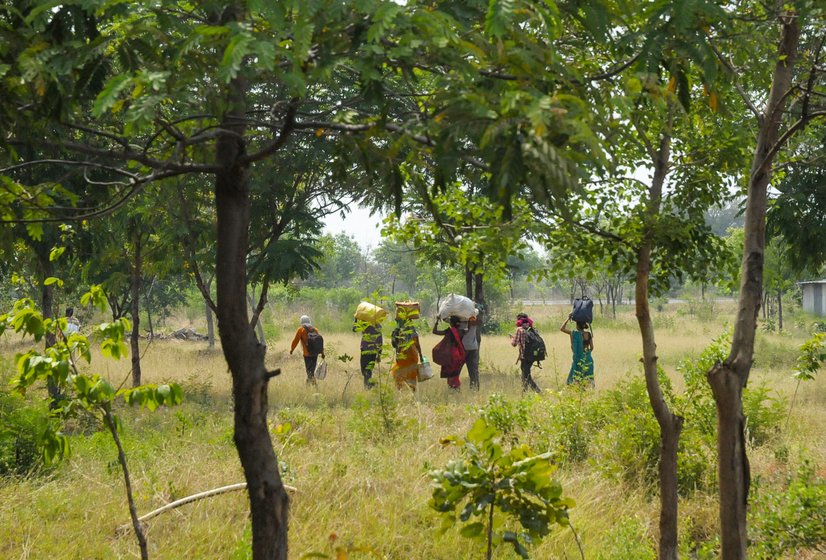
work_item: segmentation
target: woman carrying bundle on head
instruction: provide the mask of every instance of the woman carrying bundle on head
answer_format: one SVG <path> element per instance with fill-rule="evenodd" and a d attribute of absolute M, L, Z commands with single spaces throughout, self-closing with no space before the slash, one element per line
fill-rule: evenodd
<path fill-rule="evenodd" d="M 434 323 L 432 334 L 445 336 L 433 350 L 433 360 L 441 366 L 440 377 L 447 379 L 448 386 L 452 389 L 459 390 L 461 384 L 459 375 L 465 363 L 466 354 L 462 340 L 463 334 L 459 329 L 462 320 L 456 316 L 449 316 L 449 328 L 442 330 L 438 329 L 439 316 L 437 316 Z"/>
<path fill-rule="evenodd" d="M 573 356 L 572 363 L 566 383 L 569 385 L 575 382 L 587 382 L 592 388 L 594 385 L 594 364 L 592 354 L 594 348 L 593 337 L 589 324 L 583 321 L 576 321 L 576 330 L 572 330 L 566 327 L 573 317 L 570 314 L 560 328 L 560 331 L 569 335 L 571 340 L 571 345 Z"/>
<path fill-rule="evenodd" d="M 419 310 L 418 303 L 409 302 L 397 303 L 396 326 L 391 335 L 391 343 L 396 352 L 395 359 L 390 371 L 396 383 L 397 388 L 401 389 L 406 387 L 415 392 L 418 380 L 418 365 L 422 358 L 422 353 L 418 333 L 412 320 L 419 318 Z"/>

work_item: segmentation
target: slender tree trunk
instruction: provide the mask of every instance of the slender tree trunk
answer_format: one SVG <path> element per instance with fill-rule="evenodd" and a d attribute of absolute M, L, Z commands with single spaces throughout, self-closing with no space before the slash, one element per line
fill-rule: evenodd
<path fill-rule="evenodd" d="M 465 265 L 465 294 L 469 299 L 473 299 L 473 272 L 468 265 Z"/>
<path fill-rule="evenodd" d="M 40 279 L 40 287 L 41 307 L 43 319 L 55 319 L 54 298 L 54 284 L 46 285 L 45 280 L 53 276 L 54 272 L 53 264 L 50 258 L 50 248 L 46 242 L 37 242 L 34 246 L 36 256 L 41 275 Z M 60 389 L 56 383 L 49 378 L 47 381 L 47 389 L 49 396 L 49 408 L 56 408 L 62 397 Z M 47 332 L 44 337 L 45 348 L 48 349 L 56 344 L 56 338 L 54 333 Z"/>
<path fill-rule="evenodd" d="M 118 453 L 118 460 L 122 470 L 130 515 L 134 532 L 138 541 L 142 560 L 149 560 L 147 542 L 142 525 L 138 517 L 136 504 L 135 504 L 132 486 L 125 453 L 117 429 L 117 425 L 108 404 L 103 413 L 104 423 L 112 436 L 116 445 Z"/>
<path fill-rule="evenodd" d="M 482 306 L 482 309 L 487 309 L 486 299 L 485 297 L 483 275 L 477 272 L 474 275 L 475 293 L 473 297 L 471 297 L 478 305 Z"/>
<path fill-rule="evenodd" d="M 266 342 L 263 328 L 261 319 L 260 314 L 256 321 L 255 326 L 255 330 L 257 334 L 258 341 L 264 346 L 266 347 Z M 248 293 L 247 298 L 252 312 L 255 308 L 255 291 L 253 288 L 252 294 Z"/>
<path fill-rule="evenodd" d="M 215 345 L 215 334 L 213 316 L 212 310 L 209 305 L 205 301 L 205 309 L 207 329 L 208 347 L 209 349 L 213 349 Z"/>
<path fill-rule="evenodd" d="M 651 255 L 655 222 L 660 211 L 663 188 L 668 169 L 671 139 L 669 122 L 668 129 L 663 133 L 654 162 L 654 174 L 649 191 L 646 214 L 647 221 L 645 234 L 637 255 L 635 294 L 636 315 L 642 339 L 644 374 L 650 403 L 660 428 L 660 448 L 659 481 L 660 494 L 659 543 L 659 560 L 676 560 L 678 556 L 678 534 L 677 453 L 683 418 L 672 413 L 666 402 L 659 383 L 655 334 L 649 306 L 649 280 L 651 268 Z"/>
<path fill-rule="evenodd" d="M 227 111 L 221 124 L 226 133 L 220 134 L 216 142 L 216 160 L 222 169 L 216 174 L 215 203 L 217 219 L 217 239 L 216 262 L 218 328 L 224 355 L 232 375 L 234 407 L 234 439 L 248 486 L 252 526 L 252 551 L 254 560 L 288 560 L 288 496 L 281 480 L 267 422 L 268 398 L 267 390 L 269 376 L 264 365 L 265 347 L 258 342 L 248 316 L 246 260 L 250 220 L 248 170 L 239 160 L 245 153 L 243 119 L 245 112 L 247 83 L 239 76 L 230 82 Z"/>
<path fill-rule="evenodd" d="M 800 13 L 787 13 L 779 2 L 778 7 L 781 11 L 781 33 L 771 89 L 765 110 L 760 119 L 756 148 L 750 172 L 744 229 L 744 244 L 738 312 L 734 329 L 731 352 L 726 360 L 713 366 L 707 375 L 717 407 L 718 423 L 718 473 L 720 500 L 721 554 L 722 560 L 742 560 L 746 558 L 747 538 L 747 506 L 750 478 L 744 430 L 745 422 L 742 406 L 742 392 L 748 380 L 753 358 L 756 326 L 762 296 L 765 241 L 765 220 L 767 204 L 767 188 L 771 178 L 774 145 L 777 141 L 791 83 L 800 35 Z"/>
<path fill-rule="evenodd" d="M 778 322 L 779 333 L 783 331 L 783 321 L 782 298 L 782 291 L 778 290 L 777 297 Z"/>
<path fill-rule="evenodd" d="M 140 357 L 140 346 L 139 342 L 140 332 L 140 300 L 142 269 L 142 244 L 140 226 L 136 218 L 130 218 L 129 223 L 129 228 L 133 253 L 133 260 L 131 268 L 130 288 L 131 304 L 132 331 L 130 340 L 131 352 L 132 380 L 132 387 L 140 386 L 142 375 Z"/>

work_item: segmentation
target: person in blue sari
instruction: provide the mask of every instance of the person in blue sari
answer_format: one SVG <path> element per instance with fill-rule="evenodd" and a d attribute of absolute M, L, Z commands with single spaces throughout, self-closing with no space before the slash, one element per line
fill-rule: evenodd
<path fill-rule="evenodd" d="M 559 330 L 570 336 L 573 356 L 572 363 L 566 383 L 569 385 L 575 382 L 587 382 L 592 388 L 594 385 L 594 364 L 592 354 L 594 347 L 592 333 L 588 324 L 584 322 L 576 322 L 576 329 L 572 330 L 567 327 L 572 318 L 570 314 Z"/>

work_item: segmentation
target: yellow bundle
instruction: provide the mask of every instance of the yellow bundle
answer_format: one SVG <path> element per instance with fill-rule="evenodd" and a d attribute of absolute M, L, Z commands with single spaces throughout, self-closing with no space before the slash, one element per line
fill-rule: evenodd
<path fill-rule="evenodd" d="M 362 301 L 358 306 L 354 315 L 355 319 L 373 324 L 380 323 L 387 316 L 388 312 L 381 307 L 365 301 Z"/>

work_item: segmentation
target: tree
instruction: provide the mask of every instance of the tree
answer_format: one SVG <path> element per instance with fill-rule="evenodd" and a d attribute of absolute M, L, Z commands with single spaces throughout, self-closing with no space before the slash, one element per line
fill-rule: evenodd
<path fill-rule="evenodd" d="M 816 119 L 826 116 L 826 109 L 818 106 L 826 75 L 822 67 L 825 9 L 821 4 L 802 2 L 775 3 L 770 9 L 757 2 L 744 4 L 744 16 L 755 15 L 759 18 L 734 18 L 735 25 L 746 27 L 751 36 L 776 37 L 776 50 L 770 57 L 774 61 L 771 75 L 766 75 L 765 68 L 754 68 L 755 74 L 742 72 L 751 62 L 754 53 L 743 50 L 739 44 L 725 43 L 728 48 L 719 48 L 719 57 L 734 74 L 735 86 L 757 122 L 757 135 L 751 166 L 747 175 L 747 199 L 745 215 L 743 256 L 737 318 L 735 323 L 731 350 L 726 360 L 712 367 L 707 375 L 716 403 L 718 418 L 718 474 L 720 489 L 721 550 L 723 560 L 746 558 L 747 536 L 747 512 L 750 478 L 746 447 L 742 392 L 748 380 L 753 359 L 756 322 L 762 299 L 766 240 L 765 231 L 768 190 L 776 158 L 794 137 Z M 760 110 L 748 92 L 763 94 L 766 103 Z M 751 82 L 741 83 L 740 77 L 753 78 Z"/>

